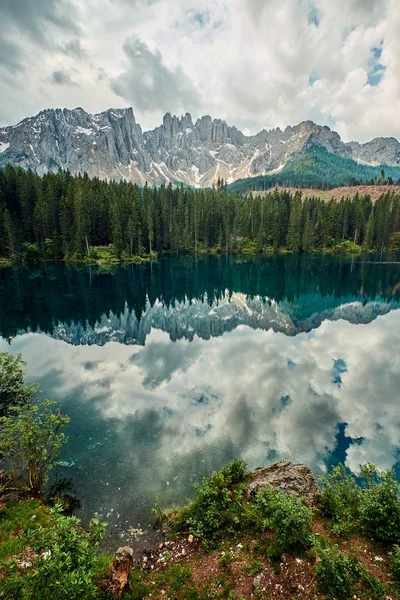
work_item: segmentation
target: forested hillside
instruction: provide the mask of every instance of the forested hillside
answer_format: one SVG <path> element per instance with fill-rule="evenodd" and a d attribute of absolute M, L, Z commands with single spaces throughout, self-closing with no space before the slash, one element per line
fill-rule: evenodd
<path fill-rule="evenodd" d="M 301 194 L 275 190 L 268 194 L 246 198 L 237 196 L 221 185 L 214 189 L 198 190 L 170 185 L 152 188 L 124 182 L 106 182 L 84 176 L 73 177 L 67 172 L 48 174 L 43 177 L 8 166 L 5 171 L 0 171 L 0 255 L 11 260 L 38 259 L 76 259 L 95 258 L 95 247 L 108 247 L 115 258 L 124 258 L 157 252 L 248 251 L 330 251 L 385 250 L 395 246 L 400 236 L 400 195 L 388 192 L 384 194 L 373 204 L 369 195 L 325 202 L 317 197 L 303 198 Z"/>
<path fill-rule="evenodd" d="M 317 189 L 331 189 L 335 187 L 345 185 L 374 184 L 378 182 L 392 184 L 400 180 L 400 167 L 381 166 L 377 167 L 360 164 L 353 160 L 339 156 L 329 152 L 322 146 L 311 146 L 294 156 L 283 168 L 280 172 L 272 175 L 261 176 L 239 180 L 230 185 L 231 191 L 242 193 L 267 190 L 278 185 L 303 188 L 309 187 Z"/>

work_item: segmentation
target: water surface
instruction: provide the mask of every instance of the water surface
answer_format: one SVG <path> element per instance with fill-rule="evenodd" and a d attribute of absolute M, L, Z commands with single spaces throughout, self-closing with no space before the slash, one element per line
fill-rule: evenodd
<path fill-rule="evenodd" d="M 59 475 L 72 477 L 83 503 L 82 516 L 84 520 L 97 511 L 109 522 L 110 535 L 131 542 L 126 532 L 129 527 L 148 529 L 155 498 L 164 506 L 184 502 L 192 493 L 191 482 L 235 457 L 243 458 L 251 468 L 285 458 L 308 464 L 318 475 L 340 460 L 357 473 L 362 462 L 369 461 L 381 467 L 398 466 L 400 426 L 398 391 L 400 387 L 400 263 L 395 260 L 307 256 L 241 257 L 214 256 L 201 258 L 169 257 L 156 264 L 117 266 L 112 268 L 46 264 L 34 268 L 18 267 L 0 270 L 0 348 L 24 354 L 29 379 L 40 382 L 47 396 L 56 399 L 70 416 L 69 441 L 60 458 L 71 466 L 58 467 Z"/>

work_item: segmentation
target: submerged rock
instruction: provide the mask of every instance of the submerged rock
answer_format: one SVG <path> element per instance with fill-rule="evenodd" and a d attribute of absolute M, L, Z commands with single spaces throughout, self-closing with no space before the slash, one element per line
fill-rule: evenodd
<path fill-rule="evenodd" d="M 278 492 L 291 495 L 295 494 L 304 500 L 306 505 L 311 506 L 318 503 L 320 496 L 320 491 L 315 478 L 310 469 L 304 465 L 300 464 L 294 464 L 288 460 L 282 460 L 265 468 L 257 468 L 251 475 L 251 480 L 246 489 L 247 495 L 255 495 L 257 492 L 266 487 L 271 487 Z"/>

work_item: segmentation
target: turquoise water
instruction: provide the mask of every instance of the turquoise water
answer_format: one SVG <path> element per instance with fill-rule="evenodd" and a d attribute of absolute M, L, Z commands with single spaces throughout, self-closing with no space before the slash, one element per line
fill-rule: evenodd
<path fill-rule="evenodd" d="M 59 264 L 0 269 L 0 349 L 24 353 L 29 379 L 40 382 L 47 396 L 56 399 L 71 417 L 68 443 L 62 454 L 57 476 L 72 478 L 83 505 L 81 515 L 85 521 L 96 512 L 109 522 L 109 536 L 132 543 L 128 528 L 142 528 L 150 536 L 151 508 L 158 497 L 160 505 L 182 504 L 192 493 L 192 483 L 235 457 L 243 458 L 251 468 L 285 458 L 306 463 L 318 475 L 340 460 L 355 472 L 365 460 L 383 467 L 398 465 L 400 438 L 399 390 L 400 386 L 400 263 L 394 260 L 307 256 L 243 257 L 214 256 L 210 257 L 166 257 L 156 264 L 117 266 L 110 269 Z"/>

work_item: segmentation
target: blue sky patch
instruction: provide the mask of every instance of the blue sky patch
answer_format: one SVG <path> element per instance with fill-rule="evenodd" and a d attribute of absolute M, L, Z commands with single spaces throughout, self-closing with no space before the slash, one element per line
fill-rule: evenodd
<path fill-rule="evenodd" d="M 321 14 L 317 7 L 313 4 L 312 3 L 308 16 L 308 20 L 310 24 L 315 24 L 313 25 L 319 26 L 319 25 L 321 18 Z"/>
<path fill-rule="evenodd" d="M 382 64 L 378 63 L 377 65 L 373 67 L 373 69 L 368 72 L 368 84 L 372 86 L 378 86 L 382 79 L 385 71 L 385 67 Z"/>
<path fill-rule="evenodd" d="M 312 71 L 312 72 L 309 77 L 309 85 L 312 85 L 316 82 L 314 81 L 318 81 L 320 78 L 316 71 Z"/>
<path fill-rule="evenodd" d="M 383 46 L 383 39 L 379 46 L 373 47 L 371 49 L 371 56 L 368 65 L 368 84 L 372 86 L 378 86 L 384 75 L 386 67 L 379 62 L 382 54 Z"/>
<path fill-rule="evenodd" d="M 339 387 L 341 387 L 342 381 L 342 374 L 346 373 L 348 369 L 347 370 L 347 365 L 345 361 L 341 358 L 334 360 L 334 364 L 331 371 L 332 379 L 332 383 L 336 384 Z"/>

